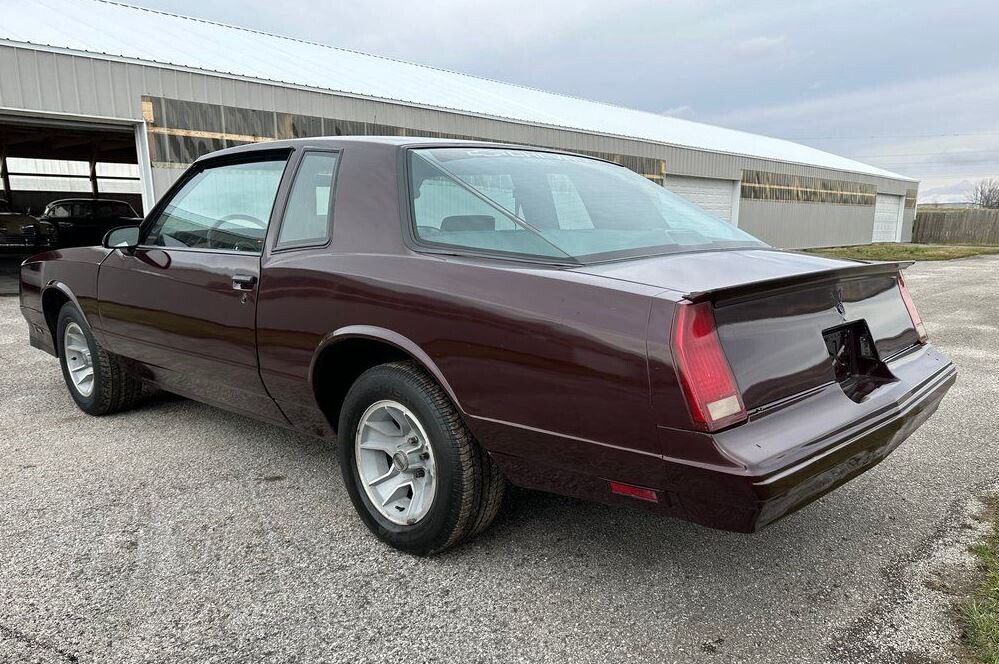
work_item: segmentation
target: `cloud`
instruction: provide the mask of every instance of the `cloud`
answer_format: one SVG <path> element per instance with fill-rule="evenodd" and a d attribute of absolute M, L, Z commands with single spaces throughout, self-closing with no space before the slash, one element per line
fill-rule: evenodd
<path fill-rule="evenodd" d="M 667 109 L 661 112 L 662 115 L 685 119 L 693 119 L 696 115 L 694 109 L 688 105 L 682 105 Z"/>
<path fill-rule="evenodd" d="M 975 187 L 974 183 L 966 179 L 963 179 L 959 181 L 921 189 L 918 196 L 918 203 L 962 203 L 970 201 Z"/>
<path fill-rule="evenodd" d="M 734 110 L 704 118 L 708 122 L 759 133 L 788 138 L 938 185 L 942 178 L 977 178 L 999 173 L 999 120 L 993 110 L 999 106 L 999 67 L 990 67 L 957 75 L 930 77 L 865 88 L 837 94 L 813 95 L 801 101 Z"/>
<path fill-rule="evenodd" d="M 732 49 L 734 53 L 743 57 L 756 57 L 770 54 L 779 49 L 784 45 L 786 38 L 784 35 L 774 37 L 764 36 L 757 36 L 734 43 Z"/>

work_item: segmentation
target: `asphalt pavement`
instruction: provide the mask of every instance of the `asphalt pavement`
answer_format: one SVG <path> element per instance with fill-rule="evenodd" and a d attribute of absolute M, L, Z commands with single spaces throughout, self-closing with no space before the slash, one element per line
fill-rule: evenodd
<path fill-rule="evenodd" d="M 526 491 L 514 491 L 495 527 L 473 542 L 429 560 L 396 553 L 370 536 L 355 515 L 341 480 L 331 445 L 182 399 L 157 395 L 136 411 L 105 418 L 89 418 L 72 405 L 54 358 L 30 348 L 15 297 L 0 301 L 0 662 L 616 662 L 953 662 L 955 629 L 949 608 L 968 565 L 966 542 L 979 530 L 972 499 L 999 479 L 996 414 L 999 410 L 999 256 L 914 265 L 906 275 L 931 337 L 957 364 L 961 375 L 937 414 L 881 465 L 807 508 L 755 535 L 728 534 L 649 514 Z"/>

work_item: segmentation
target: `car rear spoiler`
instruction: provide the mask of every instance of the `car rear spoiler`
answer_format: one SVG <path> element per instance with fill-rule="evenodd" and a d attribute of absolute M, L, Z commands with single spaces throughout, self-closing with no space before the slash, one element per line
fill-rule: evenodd
<path fill-rule="evenodd" d="M 879 262 L 860 261 L 855 265 L 737 284 L 737 285 L 686 293 L 683 298 L 693 303 L 705 301 L 752 299 L 764 294 L 769 295 L 777 291 L 792 290 L 806 284 L 815 284 L 887 274 L 894 274 L 911 266 L 915 261 Z"/>

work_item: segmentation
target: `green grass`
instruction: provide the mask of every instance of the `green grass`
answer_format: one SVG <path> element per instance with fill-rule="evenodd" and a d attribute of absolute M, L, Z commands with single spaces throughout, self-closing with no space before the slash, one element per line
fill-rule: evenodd
<path fill-rule="evenodd" d="M 971 548 L 982 564 L 982 575 L 980 583 L 961 607 L 962 633 L 965 642 L 975 660 L 987 664 L 999 664 L 999 526 L 985 540 Z M 999 506 L 995 501 L 991 501 L 989 512 L 994 522 L 999 517 Z"/>
<path fill-rule="evenodd" d="M 811 253 L 827 256 L 853 259 L 889 261 L 923 260 L 928 261 L 953 259 L 985 254 L 999 254 L 999 247 L 991 246 L 970 246 L 886 243 L 805 250 Z"/>

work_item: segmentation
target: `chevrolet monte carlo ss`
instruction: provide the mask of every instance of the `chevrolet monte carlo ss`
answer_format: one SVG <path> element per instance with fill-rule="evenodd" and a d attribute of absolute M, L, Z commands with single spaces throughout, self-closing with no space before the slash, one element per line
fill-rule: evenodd
<path fill-rule="evenodd" d="M 790 513 L 880 462 L 933 413 L 957 376 L 952 363 L 930 344 L 896 263 L 860 263 L 776 250 L 621 166 L 588 157 L 517 146 L 409 138 L 281 140 L 206 155 L 187 171 L 139 226 L 113 229 L 101 246 L 49 251 L 25 261 L 21 273 L 21 305 L 33 345 L 58 357 L 70 395 L 87 414 L 103 415 L 130 408 L 147 384 L 315 436 L 338 439 L 337 452 L 345 486 L 363 522 L 382 540 L 409 553 L 432 554 L 481 533 L 497 515 L 507 483 L 571 496 L 643 507 L 716 528 L 750 533 Z"/>

